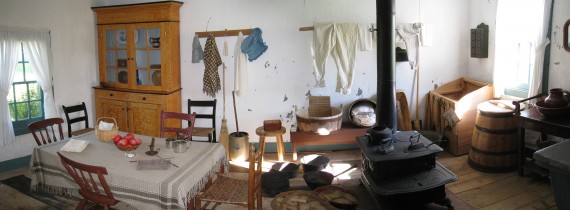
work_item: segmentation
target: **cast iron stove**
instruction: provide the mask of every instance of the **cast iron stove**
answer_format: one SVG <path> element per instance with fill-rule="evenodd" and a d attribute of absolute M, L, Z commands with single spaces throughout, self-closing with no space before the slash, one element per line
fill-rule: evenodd
<path fill-rule="evenodd" d="M 400 209 L 411 208 L 434 202 L 437 204 L 445 206 L 449 209 L 453 209 L 450 200 L 446 197 L 445 190 L 445 184 L 455 181 L 459 178 L 450 171 L 435 161 L 436 154 L 443 151 L 440 147 L 432 143 L 415 131 L 401 131 L 394 134 L 392 143 L 394 150 L 389 153 L 384 154 L 381 150 L 382 145 L 375 145 L 370 135 L 357 137 L 357 143 L 361 149 L 362 153 L 362 170 L 361 181 L 381 209 Z M 409 145 L 421 145 L 415 147 Z"/>

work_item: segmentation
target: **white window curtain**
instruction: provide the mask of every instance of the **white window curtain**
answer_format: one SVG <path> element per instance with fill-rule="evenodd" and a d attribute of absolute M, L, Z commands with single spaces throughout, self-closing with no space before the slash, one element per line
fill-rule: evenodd
<path fill-rule="evenodd" d="M 498 0 L 495 39 L 495 58 L 493 80 L 495 98 L 500 98 L 504 94 L 505 88 L 508 84 L 513 84 L 516 82 L 513 76 L 515 73 L 511 70 L 514 65 L 512 54 L 514 56 L 517 52 L 513 51 L 513 44 L 516 44 L 519 39 L 525 39 L 521 36 L 532 36 L 533 44 L 535 53 L 533 69 L 530 74 L 531 80 L 529 86 L 529 96 L 535 95 L 540 89 L 541 84 L 544 58 L 544 49 L 549 44 L 549 40 L 546 36 L 548 28 L 548 23 L 550 15 L 550 6 L 553 0 Z M 531 11 L 516 12 L 515 10 L 520 10 L 522 9 L 530 9 Z M 519 7 L 519 5 L 531 5 L 524 8 Z"/>
<path fill-rule="evenodd" d="M 29 56 L 35 70 L 35 74 L 37 75 L 38 83 L 42 89 L 44 94 L 44 106 L 45 118 L 49 118 L 57 116 L 54 99 L 51 68 L 51 48 L 50 35 L 49 31 L 45 30 L 41 31 L 39 30 L 26 33 L 25 39 L 22 41 L 24 49 Z"/>
<path fill-rule="evenodd" d="M 25 51 L 33 64 L 37 77 L 37 81 L 44 93 L 44 107 L 45 117 L 49 118 L 57 116 L 53 95 L 51 67 L 51 41 L 49 30 L 43 30 L 0 26 L 0 40 L 2 49 L 0 61 L 0 73 L 3 75 L 9 75 L 8 78 L 3 77 L 0 80 L 0 88 L 2 95 L 0 95 L 0 114 L 2 135 L 0 137 L 0 145 L 5 145 L 13 142 L 15 139 L 9 112 L 7 97 L 10 89 L 17 60 L 17 56 L 21 53 L 19 49 L 22 42 Z M 8 46 L 4 52 L 4 45 Z M 8 48 L 9 45 L 13 48 Z"/>
<path fill-rule="evenodd" d="M 10 115 L 7 97 L 11 88 L 17 62 L 17 57 L 20 52 L 20 44 L 18 41 L 18 34 L 13 32 L 10 28 L 0 26 L 0 75 L 2 75 L 0 78 L 0 147 L 15 141 L 15 136 Z"/>
<path fill-rule="evenodd" d="M 531 80 L 529 86 L 529 92 L 528 97 L 531 97 L 541 93 L 542 85 L 544 61 L 545 49 L 550 43 L 550 40 L 547 36 L 548 31 L 549 27 L 549 23 L 551 14 L 552 0 L 542 0 L 540 3 L 544 5 L 543 12 L 542 26 L 539 28 L 536 41 L 535 56 L 535 63 L 534 68 L 531 75 Z M 544 1 L 544 3 L 541 2 Z"/>

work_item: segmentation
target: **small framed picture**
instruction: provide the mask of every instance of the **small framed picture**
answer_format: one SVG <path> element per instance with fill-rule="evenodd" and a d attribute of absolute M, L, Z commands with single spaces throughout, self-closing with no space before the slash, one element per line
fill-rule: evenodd
<path fill-rule="evenodd" d="M 127 40 L 126 34 L 126 30 L 118 30 L 117 33 L 116 40 L 118 44 L 126 44 Z M 135 29 L 134 34 L 134 42 L 137 43 L 138 41 L 138 33 Z"/>

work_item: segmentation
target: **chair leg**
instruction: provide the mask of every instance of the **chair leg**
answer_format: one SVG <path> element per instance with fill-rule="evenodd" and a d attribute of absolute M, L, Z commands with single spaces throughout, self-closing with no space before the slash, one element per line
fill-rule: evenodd
<path fill-rule="evenodd" d="M 82 210 L 85 206 L 87 203 L 87 199 L 83 198 L 78 205 L 77 204 L 76 210 Z"/>
<path fill-rule="evenodd" d="M 212 134 L 213 133 L 209 133 L 208 136 L 208 141 L 211 143 L 215 143 L 215 138 L 213 141 Z"/>
<path fill-rule="evenodd" d="M 194 209 L 196 210 L 200 210 L 201 208 L 201 199 L 199 197 L 195 197 L 195 204 Z"/>
<path fill-rule="evenodd" d="M 263 209 L 262 202 L 262 193 L 261 188 L 258 188 L 257 197 L 257 209 L 261 209 L 259 210 Z"/>

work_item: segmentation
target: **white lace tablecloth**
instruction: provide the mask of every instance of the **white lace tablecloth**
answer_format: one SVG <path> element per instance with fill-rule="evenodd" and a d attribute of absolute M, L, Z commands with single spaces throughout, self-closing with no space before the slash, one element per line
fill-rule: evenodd
<path fill-rule="evenodd" d="M 221 144 L 201 142 L 192 142 L 190 148 L 184 153 L 176 153 L 171 149 L 165 149 L 165 139 L 156 138 L 155 149 L 160 148 L 159 157 L 168 158 L 172 157 L 171 162 L 179 167 L 170 167 L 166 170 L 137 170 L 137 162 L 129 162 L 133 160 L 140 160 L 159 159 L 155 156 L 149 156 L 144 153 L 149 150 L 151 137 L 139 135 L 134 135 L 143 142 L 135 152 L 135 158 L 128 158 L 112 143 L 98 141 L 95 132 L 82 135 L 73 138 L 90 142 L 82 152 L 77 153 L 69 152 L 61 152 L 61 148 L 68 142 L 62 141 L 53 144 L 36 147 L 33 152 L 30 164 L 32 171 L 32 190 L 42 190 L 50 193 L 78 195 L 77 191 L 78 187 L 71 177 L 63 167 L 61 161 L 56 152 L 60 152 L 67 157 L 81 163 L 106 167 L 108 172 L 106 179 L 116 199 L 135 209 L 186 209 L 188 203 L 199 191 L 203 189 L 208 179 L 212 177 L 219 169 L 222 164 L 227 172 L 228 164 L 225 150 Z"/>

